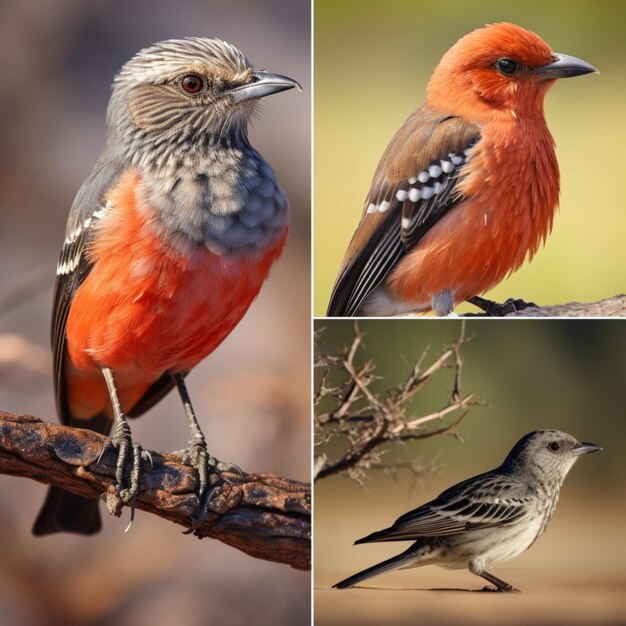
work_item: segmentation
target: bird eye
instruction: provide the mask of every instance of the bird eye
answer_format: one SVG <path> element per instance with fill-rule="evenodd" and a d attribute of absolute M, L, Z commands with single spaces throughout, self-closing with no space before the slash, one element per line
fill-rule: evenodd
<path fill-rule="evenodd" d="M 203 80 L 199 76 L 191 74 L 186 76 L 182 78 L 181 85 L 182 89 L 186 92 L 190 94 L 195 94 L 199 92 L 203 89 L 204 85 Z"/>
<path fill-rule="evenodd" d="M 560 445 L 558 443 L 554 442 L 553 442 L 548 445 L 548 447 L 549 449 L 554 452 L 558 451 L 560 449 Z"/>
<path fill-rule="evenodd" d="M 512 75 L 517 71 L 518 67 L 518 63 L 512 59 L 504 58 L 500 58 L 496 63 L 496 68 L 502 73 L 506 75 Z"/>

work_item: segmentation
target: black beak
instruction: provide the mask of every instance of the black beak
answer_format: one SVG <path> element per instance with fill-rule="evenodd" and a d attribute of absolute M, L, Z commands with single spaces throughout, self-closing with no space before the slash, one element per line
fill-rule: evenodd
<path fill-rule="evenodd" d="M 572 450 L 575 455 L 581 455 L 603 450 L 603 448 L 593 443 L 581 442 Z"/>
<path fill-rule="evenodd" d="M 297 88 L 300 92 L 302 88 L 298 82 L 288 77 L 259 70 L 252 73 L 252 81 L 244 85 L 238 86 L 225 92 L 230 95 L 237 101 L 243 101 L 258 98 L 294 88 Z"/>
<path fill-rule="evenodd" d="M 553 57 L 554 61 L 549 64 L 536 68 L 534 71 L 545 79 L 552 79 L 573 77 L 591 73 L 599 73 L 595 67 L 588 63 L 575 57 L 563 54 L 554 53 Z"/>

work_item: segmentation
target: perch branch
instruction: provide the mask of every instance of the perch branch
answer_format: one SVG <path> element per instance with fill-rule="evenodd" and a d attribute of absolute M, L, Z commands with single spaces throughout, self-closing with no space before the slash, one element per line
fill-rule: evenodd
<path fill-rule="evenodd" d="M 209 516 L 195 532 L 198 537 L 212 537 L 243 551 L 254 557 L 286 564 L 301 570 L 310 569 L 310 485 L 267 474 L 244 474 L 242 478 L 237 475 L 212 474 L 215 490 L 209 506 Z M 87 498 L 115 498 L 115 452 L 108 447 L 99 463 L 97 458 L 110 439 L 92 431 L 47 423 L 29 415 L 14 415 L 0 412 L 0 474 L 26 477 L 55 486 Z M 142 473 L 136 507 L 188 528 L 197 504 L 195 471 L 183 464 L 176 455 L 152 452 L 153 467 L 146 466 Z"/>
<path fill-rule="evenodd" d="M 626 317 L 626 295 L 621 294 L 613 297 L 590 303 L 572 302 L 558 305 L 534 306 L 518 311 L 513 311 L 503 316 L 506 317 Z M 487 314 L 479 314 L 469 313 L 462 316 L 465 317 L 485 317 Z"/>

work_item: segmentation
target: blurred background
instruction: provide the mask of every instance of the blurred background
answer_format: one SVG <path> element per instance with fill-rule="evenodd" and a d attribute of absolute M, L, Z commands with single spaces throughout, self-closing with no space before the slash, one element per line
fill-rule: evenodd
<path fill-rule="evenodd" d="M 625 162 L 622 144 L 626 131 L 626 118 L 618 112 L 626 110 L 626 38 L 622 35 L 626 16 L 626 3 L 616 0 L 591 3 L 584 0 L 532 0 L 504 4 L 495 0 L 451 1 L 440 3 L 391 0 L 387 2 L 315 0 L 315 194 L 314 221 L 315 315 L 325 315 L 329 294 L 350 239 L 358 223 L 369 186 L 380 157 L 395 131 L 424 100 L 427 81 L 440 58 L 461 36 L 487 23 L 510 21 L 537 32 L 555 50 L 581 58 L 598 67 L 601 75 L 561 81 L 553 87 L 546 99 L 546 117 L 556 142 L 561 174 L 561 200 L 551 237 L 532 261 L 491 291 L 488 297 L 502 301 L 511 296 L 547 305 L 573 301 L 592 301 L 623 293 L 626 282 L 626 266 L 622 234 L 626 231 L 626 189 L 620 184 Z M 476 310 L 466 305 L 458 311 Z"/>
<path fill-rule="evenodd" d="M 626 351 L 626 324 L 618 320 L 577 321 L 573 320 L 503 322 L 468 320 L 465 334 L 472 340 L 463 346 L 462 395 L 472 392 L 489 407 L 472 407 L 457 429 L 461 438 L 446 436 L 389 447 L 383 462 L 411 459 L 438 466 L 437 472 L 415 482 L 408 470 L 400 470 L 396 477 L 371 471 L 363 489 L 348 477 L 335 476 L 319 480 L 315 486 L 315 623 L 321 626 L 357 624 L 626 624 L 626 565 L 623 548 L 623 522 L 626 511 L 626 427 L 624 419 L 624 355 Z M 404 550 L 409 544 L 402 542 L 352 546 L 356 539 L 390 525 L 401 514 L 431 499 L 455 483 L 498 466 L 519 438 L 538 428 L 555 428 L 604 447 L 604 451 L 579 459 L 564 483 L 558 508 L 545 535 L 530 550 L 514 560 L 495 567 L 493 573 L 526 592 L 503 598 L 502 594 L 421 593 L 426 590 L 482 589 L 483 581 L 462 570 L 451 571 L 431 566 L 394 572 L 360 583 L 367 589 L 335 590 L 329 587 L 345 577 Z M 460 334 L 460 321 L 448 320 L 361 321 L 364 347 L 355 363 L 355 369 L 371 358 L 380 378 L 370 389 L 380 393 L 401 382 L 427 348 L 422 371 Z M 442 372 L 419 392 L 408 409 L 411 416 L 423 415 L 445 404 L 453 383 L 453 371 Z M 353 339 L 352 322 L 317 320 L 316 329 L 323 328 L 317 353 L 334 353 Z M 335 446 L 315 450 L 319 452 L 337 453 Z M 316 371 L 316 386 L 321 372 Z"/>
<path fill-rule="evenodd" d="M 241 48 L 256 67 L 291 76 L 303 84 L 303 93 L 292 91 L 264 100 L 250 133 L 253 145 L 270 161 L 290 200 L 293 214 L 291 235 L 284 254 L 248 315 L 221 347 L 189 376 L 189 387 L 212 453 L 251 472 L 265 471 L 300 480 L 309 480 L 310 310 L 310 5 L 308 0 L 233 0 L 226 2 L 147 0 L 115 0 L 26 2 L 5 0 L 0 5 L 0 161 L 0 409 L 55 421 L 49 334 L 52 285 L 69 207 L 82 181 L 88 176 L 103 144 L 105 113 L 114 74 L 136 51 L 159 40 L 187 36 L 219 37 Z M 0 476 L 0 622 L 5 626 L 100 624 L 184 624 L 248 624 L 264 615 L 263 623 L 296 624 L 309 623 L 310 574 L 255 559 L 213 540 L 198 541 L 162 520 L 139 511 L 131 532 L 123 534 L 129 518 L 104 518 L 104 532 L 92 538 L 62 536 L 34 539 L 29 531 L 46 489 L 32 481 Z M 164 451 L 183 448 L 189 435 L 181 404 L 172 394 L 141 419 L 130 423 L 136 440 L 149 449 Z"/>

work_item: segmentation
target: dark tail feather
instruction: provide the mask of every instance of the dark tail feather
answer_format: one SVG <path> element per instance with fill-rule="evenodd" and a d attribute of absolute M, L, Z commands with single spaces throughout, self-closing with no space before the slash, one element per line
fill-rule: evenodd
<path fill-rule="evenodd" d="M 413 559 L 412 546 L 410 549 L 396 556 L 370 567 L 347 578 L 332 586 L 340 589 L 350 587 L 362 581 L 386 572 L 400 568 L 408 561 Z"/>
<path fill-rule="evenodd" d="M 365 543 L 385 541 L 388 541 L 387 536 L 388 538 L 389 532 L 394 528 L 389 528 L 377 531 L 369 535 L 355 541 L 354 545 Z M 404 538 L 402 540 L 406 541 L 408 539 Z M 410 539 L 414 537 L 408 538 Z"/>
<path fill-rule="evenodd" d="M 99 499 L 86 499 L 62 490 L 56 487 L 50 487 L 47 494 L 45 501 L 32 529 L 33 534 L 39 536 L 59 532 L 68 532 L 89 535 L 99 532 L 101 528 L 101 520 L 98 508 Z"/>
<path fill-rule="evenodd" d="M 62 490 L 56 487 L 50 487 L 43 505 L 35 521 L 32 531 L 34 535 L 40 536 L 58 532 L 68 532 L 89 535 L 97 533 L 101 530 L 101 520 L 98 508 L 99 499 L 86 499 Z M 81 420 L 75 419 L 70 416 L 63 417 L 61 421 L 69 426 L 88 429 L 105 434 L 109 432 L 111 423 L 110 419 L 102 415 L 98 415 L 88 420 Z"/>

